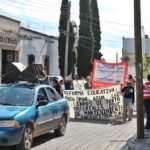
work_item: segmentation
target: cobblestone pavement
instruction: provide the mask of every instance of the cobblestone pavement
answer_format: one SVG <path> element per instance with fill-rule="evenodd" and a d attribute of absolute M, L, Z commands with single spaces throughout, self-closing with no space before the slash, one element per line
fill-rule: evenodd
<path fill-rule="evenodd" d="M 125 146 L 129 139 L 135 135 L 136 133 L 136 122 L 134 118 L 132 121 L 125 123 L 119 120 L 117 121 L 112 120 L 106 121 L 107 120 L 99 121 L 87 121 L 89 120 L 83 121 L 80 120 L 76 121 L 72 121 L 68 124 L 67 129 L 66 135 L 64 137 L 60 137 L 56 138 L 52 136 L 54 135 L 46 136 L 35 139 L 34 148 L 33 146 L 32 150 L 119 150 L 125 148 Z"/>
<path fill-rule="evenodd" d="M 56 137 L 51 133 L 35 138 L 33 146 L 31 150 L 123 150 L 127 149 L 127 148 L 126 144 L 132 142 L 133 138 L 131 137 L 134 137 L 136 133 L 136 120 L 134 117 L 133 120 L 125 123 L 123 123 L 120 119 L 116 120 L 113 119 L 109 120 L 93 121 L 95 120 L 74 120 L 69 122 L 67 126 L 67 130 L 65 136 L 61 137 Z M 1 147 L 0 150 L 2 150 Z"/>

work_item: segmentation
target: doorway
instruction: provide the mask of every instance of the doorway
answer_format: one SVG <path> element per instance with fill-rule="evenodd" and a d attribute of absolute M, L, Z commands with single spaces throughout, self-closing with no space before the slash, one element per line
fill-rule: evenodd
<path fill-rule="evenodd" d="M 2 75 L 4 75 L 9 71 L 8 68 L 9 63 L 16 61 L 15 60 L 15 51 L 9 50 L 2 50 Z M 8 81 L 4 78 L 2 78 L 2 83 L 9 83 L 9 81 Z"/>

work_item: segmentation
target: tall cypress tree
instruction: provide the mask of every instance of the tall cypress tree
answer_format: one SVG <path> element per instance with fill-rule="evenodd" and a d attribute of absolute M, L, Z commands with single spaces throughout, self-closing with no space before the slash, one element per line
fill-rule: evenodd
<path fill-rule="evenodd" d="M 75 47 L 74 49 L 75 37 L 74 28 L 72 23 L 70 23 L 70 27 L 69 38 L 69 42 L 68 57 L 68 73 L 67 74 L 69 75 L 74 72 L 74 66 L 76 62 Z"/>
<path fill-rule="evenodd" d="M 66 39 L 66 34 L 69 34 L 65 32 L 67 31 L 67 21 L 68 9 L 68 5 L 69 1 L 67 0 L 62 0 L 61 9 L 60 19 L 59 24 L 59 33 L 60 33 L 58 41 L 59 43 L 58 42 L 59 56 L 59 64 L 60 72 L 61 76 L 64 76 L 64 71 L 65 55 Z M 68 56 L 68 70 L 67 75 L 68 75 L 74 71 L 75 58 L 74 53 L 74 47 L 75 37 L 73 31 L 73 27 L 71 23 L 70 24 L 69 39 Z"/>
<path fill-rule="evenodd" d="M 99 16 L 99 12 L 97 2 L 97 0 L 91 0 L 91 5 L 92 21 L 92 29 L 94 41 L 93 55 L 93 59 L 101 59 L 102 55 L 99 51 L 100 51 L 101 45 L 100 46 L 101 36 L 100 25 Z"/>
<path fill-rule="evenodd" d="M 67 11 L 68 4 L 68 0 L 62 0 L 61 9 L 61 11 L 59 23 L 59 36 L 58 43 L 59 57 L 59 61 L 60 75 L 63 76 L 64 74 L 64 69 L 65 53 L 65 49 L 66 37 L 65 32 L 67 29 L 67 13 L 68 9 Z"/>
<path fill-rule="evenodd" d="M 93 47 L 93 38 L 92 33 L 91 18 L 90 5 L 90 1 L 92 0 L 80 0 L 80 19 L 79 34 L 79 38 L 77 50 L 78 54 L 77 61 L 77 71 L 80 78 L 82 76 L 85 77 L 88 75 L 90 75 L 92 69 L 92 65 Z"/>

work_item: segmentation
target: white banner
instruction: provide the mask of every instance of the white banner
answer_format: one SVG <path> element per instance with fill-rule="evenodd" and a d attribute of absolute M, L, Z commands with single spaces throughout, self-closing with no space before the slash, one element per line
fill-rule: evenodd
<path fill-rule="evenodd" d="M 124 77 L 125 69 L 126 65 L 122 63 L 115 64 L 111 63 L 113 64 L 107 63 L 109 64 L 105 63 L 98 63 L 97 61 L 96 65 L 95 74 L 94 81 L 99 81 L 118 83 L 123 83 L 124 81 Z"/>
<path fill-rule="evenodd" d="M 84 85 L 84 80 L 73 80 L 73 84 L 74 90 L 85 90 Z"/>
<path fill-rule="evenodd" d="M 122 109 L 123 111 L 122 104 L 122 97 L 120 93 L 121 91 L 119 84 L 115 86 L 105 88 L 90 90 L 83 90 L 78 91 L 72 90 L 64 91 L 64 98 L 68 99 L 70 107 L 70 117 L 73 118 L 82 118 L 95 119 L 99 119 L 113 117 L 117 117 L 122 115 Z"/>

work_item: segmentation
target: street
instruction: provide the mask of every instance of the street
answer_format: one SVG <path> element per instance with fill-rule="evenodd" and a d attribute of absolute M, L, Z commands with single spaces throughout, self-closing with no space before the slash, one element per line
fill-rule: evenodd
<path fill-rule="evenodd" d="M 90 120 L 73 120 L 68 123 L 67 130 L 65 136 L 61 137 L 56 137 L 51 133 L 35 138 L 34 141 L 33 146 L 31 150 L 124 150 L 125 146 L 127 142 L 130 142 L 130 138 L 135 136 L 136 134 L 136 121 L 135 116 L 132 121 L 124 123 L 120 119 L 116 120 L 110 119 L 112 120 L 102 120 L 98 121 Z M 6 148 L 3 150 L 12 150 L 12 148 Z"/>
<path fill-rule="evenodd" d="M 135 117 L 131 122 L 124 123 L 123 124 L 121 120 L 118 121 L 110 120 L 94 121 L 90 120 L 81 121 L 83 120 L 70 121 L 67 127 L 67 131 L 65 136 L 63 137 L 59 137 L 57 138 L 53 136 L 53 134 L 37 138 L 35 140 L 32 150 L 83 150 L 118 150 L 123 149 L 123 147 L 127 142 L 130 138 L 136 134 L 136 124 Z"/>

